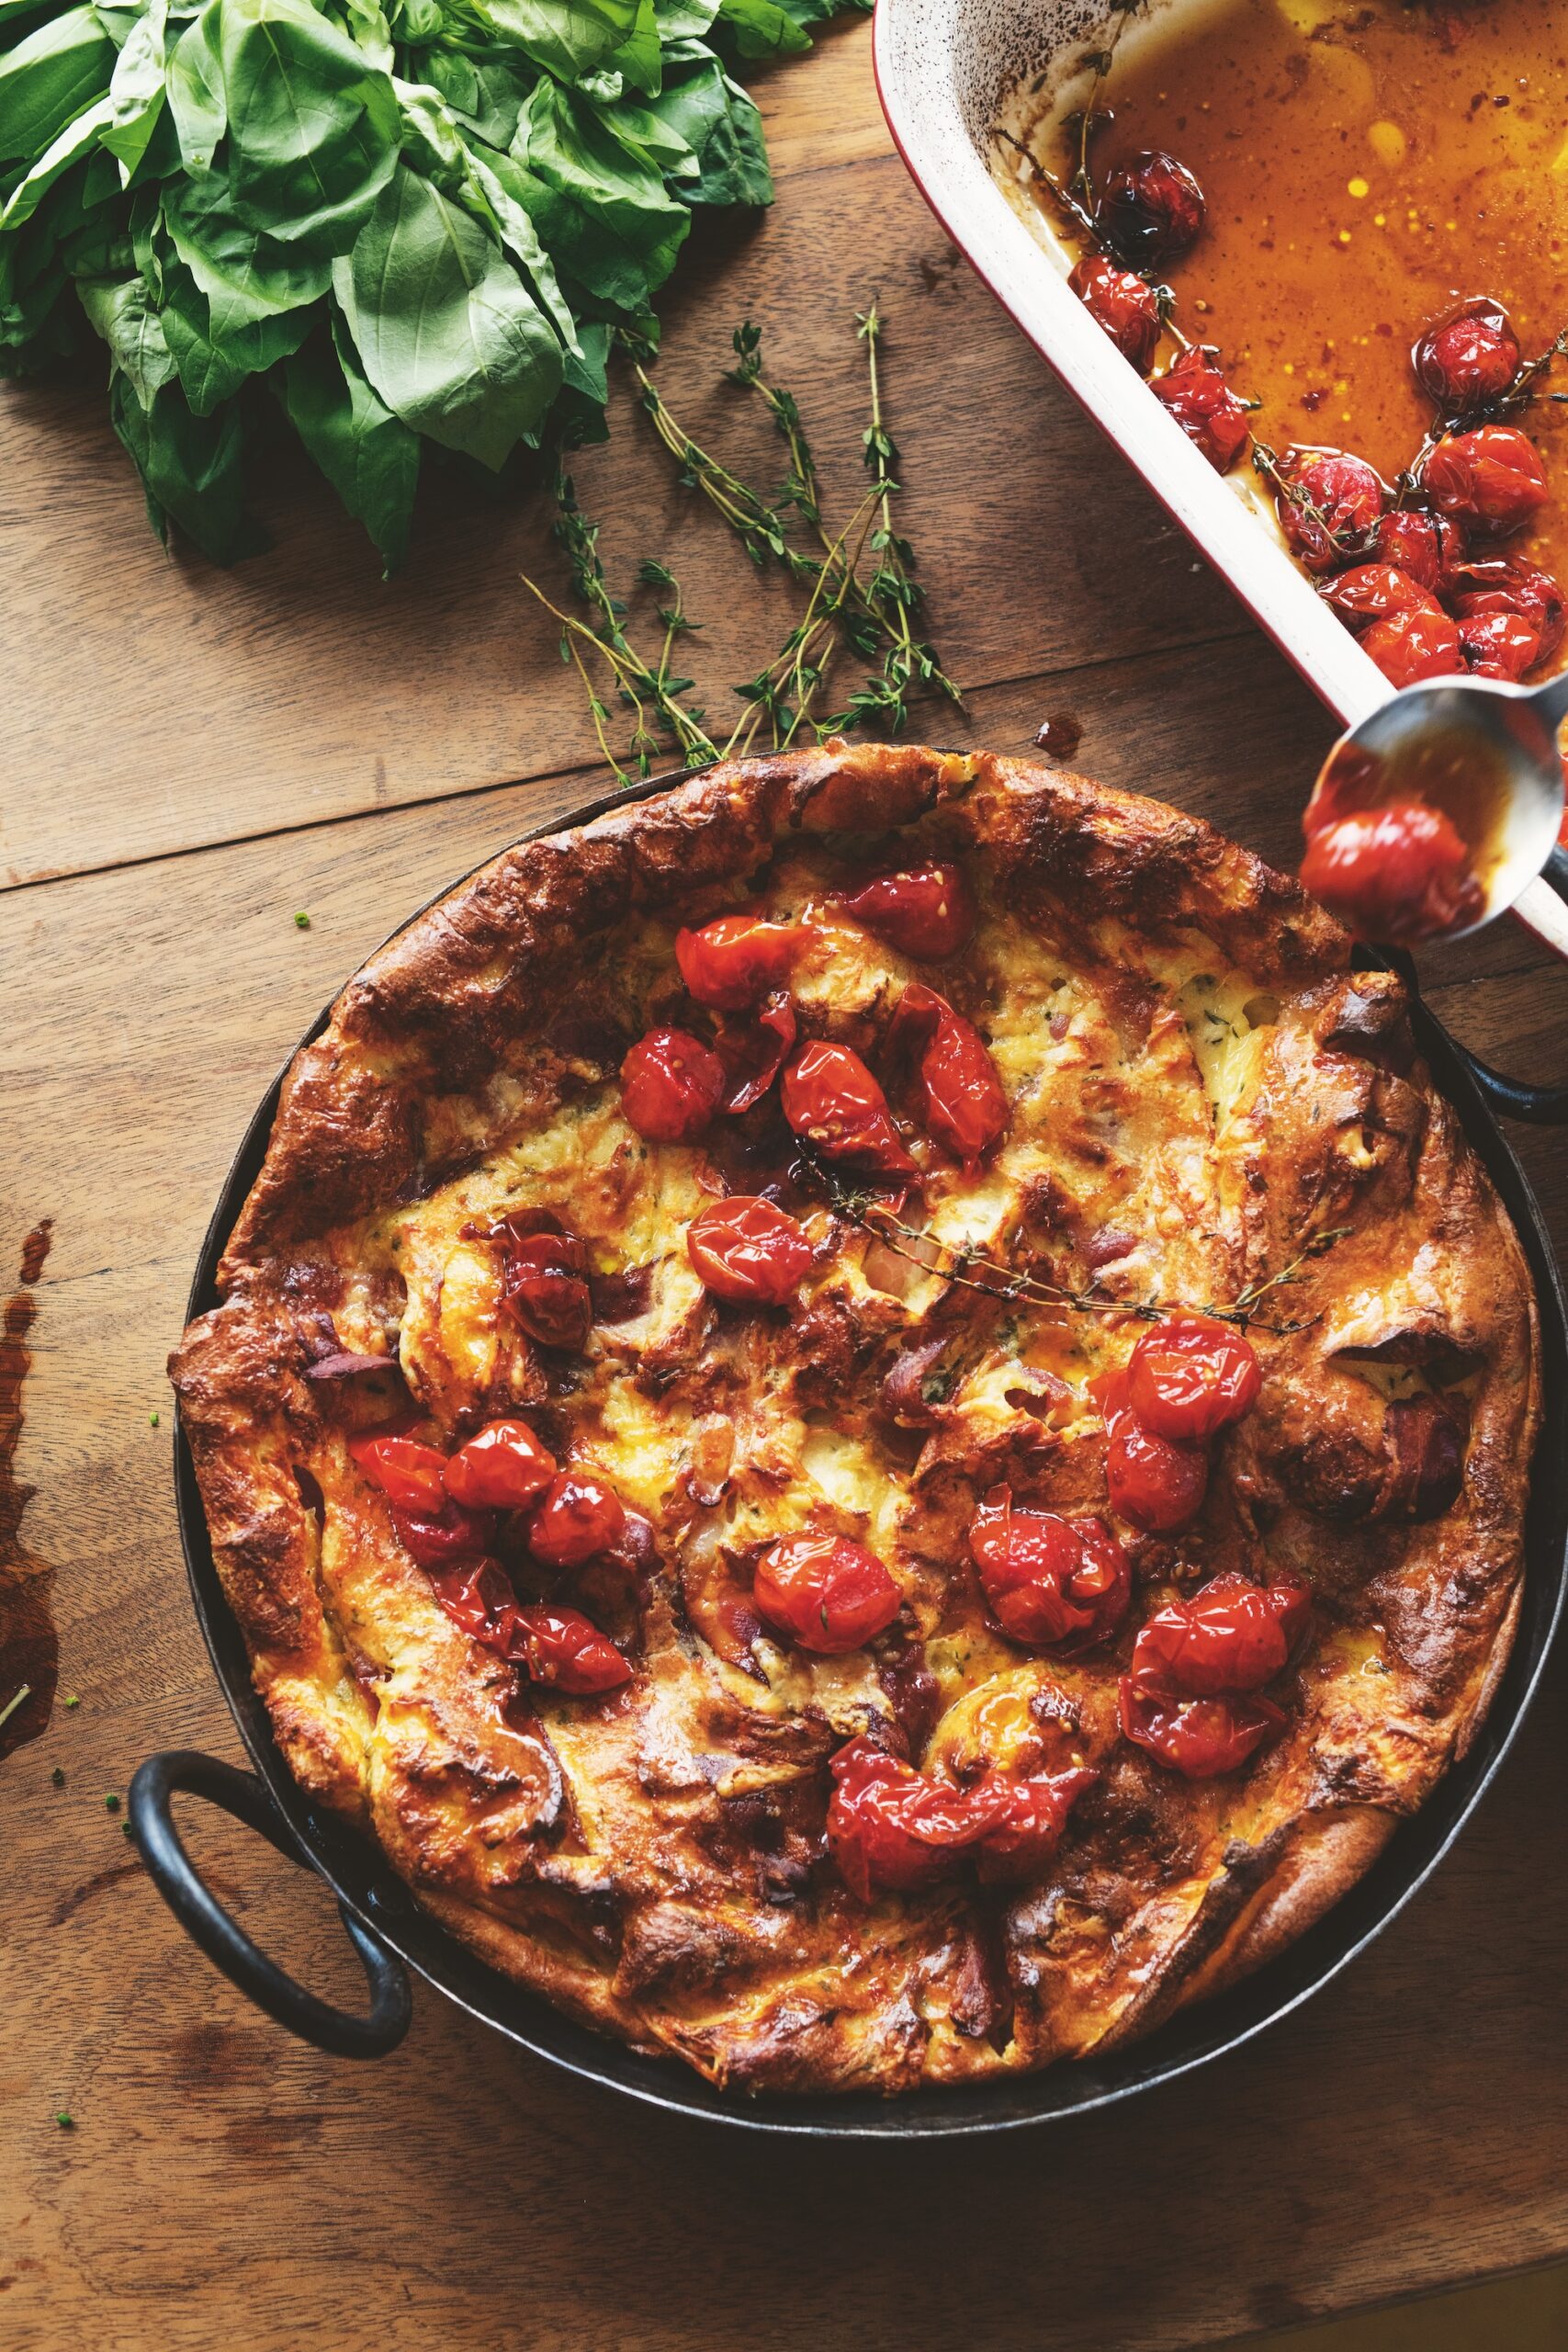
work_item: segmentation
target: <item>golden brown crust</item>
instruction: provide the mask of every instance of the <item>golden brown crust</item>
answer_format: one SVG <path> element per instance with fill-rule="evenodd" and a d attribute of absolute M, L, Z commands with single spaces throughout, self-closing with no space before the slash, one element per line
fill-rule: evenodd
<path fill-rule="evenodd" d="M 1348 971 L 1346 937 L 1295 886 L 1189 816 L 1029 762 L 837 745 L 728 767 L 580 830 L 508 850 L 400 933 L 352 981 L 286 1082 L 265 1160 L 222 1260 L 222 1306 L 192 1325 L 172 1362 L 222 1578 L 285 1754 L 311 1792 L 367 1827 L 434 1916 L 490 1962 L 597 2030 L 681 2056 L 718 2083 L 779 2092 L 964 2080 L 1117 2046 L 1275 1954 L 1334 1904 L 1474 1734 L 1517 1621 L 1523 1501 L 1537 1412 L 1534 1307 L 1519 1247 L 1481 1168 L 1413 1055 L 1400 982 Z M 795 990 L 803 1030 L 873 1050 L 912 967 L 831 916 L 829 886 L 892 848 L 960 861 L 983 903 L 982 933 L 936 981 L 985 1026 L 1011 1109 L 1010 1135 L 982 1174 L 927 1167 L 929 1231 L 1003 1251 L 1026 1243 L 1055 1281 L 1103 1300 L 1232 1300 L 1294 1266 L 1278 1324 L 1254 1329 L 1267 1380 L 1258 1409 L 1219 1445 L 1209 1500 L 1190 1537 L 1129 1541 L 1138 1603 L 1110 1651 L 1071 1663 L 1016 1650 L 986 1623 L 963 1538 L 979 1492 L 1004 1476 L 1025 1500 L 1103 1511 L 1103 1434 L 1086 1382 L 1123 1359 L 1139 1326 L 1119 1314 L 1014 1314 L 919 1272 L 821 1207 L 818 1260 L 789 1317 L 716 1313 L 686 1265 L 681 1229 L 715 1189 L 741 1189 L 719 1146 L 640 1148 L 620 1116 L 615 1072 L 628 1039 L 679 1008 L 671 936 L 753 892 L 784 911 L 811 901 L 823 942 Z M 525 1412 L 564 1457 L 599 1465 L 649 1520 L 652 1549 L 636 1586 L 578 1592 L 636 1657 L 632 1681 L 593 1702 L 539 1692 L 445 1615 L 344 1441 L 410 1402 L 444 1445 L 501 1411 Z M 829 1752 L 864 1728 L 944 1770 L 986 1761 L 1004 1720 L 1019 1755 L 1060 1723 L 1100 1775 L 1040 1883 L 1010 1891 L 954 1884 L 858 1905 L 821 1850 Z M 1313 1641 L 1288 1678 L 1289 1730 L 1222 1782 L 1182 1782 L 1117 1736 L 1113 1690 L 1137 1621 L 1219 1568 L 1305 1577 L 1315 1593 Z M 900 1624 L 873 1652 L 816 1662 L 767 1643 L 738 1567 L 766 1533 L 807 1523 L 874 1539 L 903 1589 Z M 626 1295 L 574 1367 L 539 1351 L 499 1311 L 495 1268 L 476 1233 L 502 1208 L 557 1208 Z M 1462 1424 L 1462 1490 L 1434 1513 L 1430 1487 Z M 899 1693 L 917 1668 L 941 1722 L 916 1724 Z M 344 1352 L 387 1357 L 386 1374 L 335 1374 Z M 771 1149 L 760 1113 L 743 1148 Z"/>

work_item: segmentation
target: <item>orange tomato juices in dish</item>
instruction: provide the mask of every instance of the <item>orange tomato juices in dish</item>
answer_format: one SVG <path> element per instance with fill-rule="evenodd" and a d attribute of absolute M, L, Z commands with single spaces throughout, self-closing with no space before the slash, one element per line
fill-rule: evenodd
<path fill-rule="evenodd" d="M 1513 680 L 1562 667 L 1568 548 L 1563 414 L 1568 363 L 1551 350 L 1568 322 L 1568 14 L 1557 0 L 1219 0 L 1110 10 L 1068 76 L 1037 94 L 1033 123 L 1016 112 L 998 142 L 1004 170 L 1074 260 L 1073 288 L 1214 465 L 1269 512 L 1332 608 L 1395 684 L 1464 671 Z"/>

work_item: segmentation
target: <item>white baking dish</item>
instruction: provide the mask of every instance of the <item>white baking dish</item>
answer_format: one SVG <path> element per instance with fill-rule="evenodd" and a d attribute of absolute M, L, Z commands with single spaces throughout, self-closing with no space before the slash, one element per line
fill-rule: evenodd
<path fill-rule="evenodd" d="M 987 164 L 994 128 L 1018 85 L 1062 66 L 1093 40 L 1105 20 L 1104 0 L 877 0 L 874 36 L 875 70 L 883 109 L 902 158 L 944 229 L 1038 349 L 1331 709 L 1349 725 L 1389 698 L 1393 689 L 1316 595 L 1272 531 L 1247 505 L 1248 483 L 1218 476 L 1071 293 L 1043 222 L 1037 233 L 1012 207 Z M 1535 882 L 1516 903 L 1518 915 L 1559 953 L 1568 956 L 1568 909 L 1544 882 Z M 1205 0 L 1154 0 L 1161 12 L 1201 8 Z"/>

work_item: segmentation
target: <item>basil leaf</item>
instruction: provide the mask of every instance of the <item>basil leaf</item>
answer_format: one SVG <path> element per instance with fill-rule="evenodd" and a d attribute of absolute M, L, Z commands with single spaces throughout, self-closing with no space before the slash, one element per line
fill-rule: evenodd
<path fill-rule="evenodd" d="M 796 17 L 776 0 L 721 0 L 711 31 L 716 40 L 724 35 L 738 56 L 753 62 L 808 50 L 810 41 Z"/>
<path fill-rule="evenodd" d="M 218 11 L 219 51 L 228 124 L 226 153 L 230 198 L 237 217 L 283 243 L 330 257 L 347 251 L 390 178 L 396 159 L 399 116 L 390 76 L 367 61 L 350 39 L 303 0 L 208 0 Z"/>
<path fill-rule="evenodd" d="M 227 105 L 220 51 L 220 0 L 209 0 L 198 16 L 188 24 L 171 51 L 165 80 L 168 101 L 186 170 L 197 175 L 209 172 L 227 127 Z"/>
<path fill-rule="evenodd" d="M 165 94 L 167 0 L 153 0 L 145 16 L 139 17 L 120 51 L 110 84 L 111 120 L 103 136 L 102 145 L 120 161 L 122 180 L 128 182 L 143 157 L 164 108 Z"/>
<path fill-rule="evenodd" d="M 84 6 L 71 8 L 27 35 L 0 61 L 0 163 L 33 160 L 43 153 L 73 119 L 107 90 L 118 53 L 91 7 Z"/>
<path fill-rule="evenodd" d="M 471 456 L 496 471 L 519 439 L 534 441 L 562 380 L 561 347 L 555 334 L 491 237 L 462 208 L 400 164 L 349 256 L 337 265 L 333 283 L 368 381 L 392 413 L 445 446 Z"/>
<path fill-rule="evenodd" d="M 107 345 L 113 365 L 128 378 L 142 408 L 150 409 L 156 392 L 175 377 L 175 363 L 169 352 L 158 311 L 144 280 L 139 276 L 123 281 L 85 280 L 77 288 L 84 311 L 93 327 Z"/>
<path fill-rule="evenodd" d="M 361 371 L 346 335 L 334 317 L 329 329 L 321 327 L 287 363 L 282 374 L 284 405 L 307 450 L 351 514 L 363 523 L 384 561 L 384 576 L 389 576 L 405 557 L 418 480 L 421 444 L 417 434 L 385 407 Z"/>
<path fill-rule="evenodd" d="M 615 137 L 593 107 L 546 79 L 535 90 L 523 117 L 512 153 L 523 169 L 524 201 L 545 243 L 570 274 L 598 297 L 631 313 L 638 311 L 670 272 L 691 223 L 689 212 L 667 195 L 660 172 Z"/>
<path fill-rule="evenodd" d="M 251 317 L 290 311 L 324 294 L 331 282 L 331 260 L 302 255 L 292 247 L 280 246 L 238 219 L 229 208 L 223 182 L 210 178 L 176 185 L 164 198 L 163 223 L 177 254 L 210 302 L 229 301 Z"/>
<path fill-rule="evenodd" d="M 220 293 L 209 301 L 187 270 L 175 261 L 165 269 L 162 320 L 165 339 L 190 410 L 196 416 L 206 417 L 236 393 L 246 379 L 298 350 L 310 330 L 312 313 L 308 306 L 285 312 L 252 311 L 241 299 Z"/>
<path fill-rule="evenodd" d="M 659 76 L 659 35 L 650 0 L 469 0 L 475 17 L 502 42 L 520 49 L 536 64 L 566 82 L 589 75 L 612 62 L 645 88 L 657 88 Z"/>
<path fill-rule="evenodd" d="M 111 422 L 141 474 L 152 526 L 166 543 L 171 518 L 212 561 L 224 565 L 255 550 L 262 541 L 243 512 L 241 430 L 238 409 L 231 406 L 221 418 L 197 419 L 192 415 L 175 383 L 158 390 L 150 409 L 143 409 L 127 376 L 117 368 L 110 378 Z"/>
<path fill-rule="evenodd" d="M 111 118 L 111 100 L 106 96 L 64 128 L 10 194 L 0 210 L 0 232 L 16 227 L 31 218 L 47 191 L 62 175 L 96 146 Z"/>
<path fill-rule="evenodd" d="M 774 193 L 760 115 L 750 98 L 725 72 L 716 57 L 667 79 L 662 94 L 650 103 L 654 111 L 694 150 L 699 168 L 697 178 L 682 180 L 678 191 L 687 202 L 712 205 L 735 204 L 756 207 L 772 204 Z"/>

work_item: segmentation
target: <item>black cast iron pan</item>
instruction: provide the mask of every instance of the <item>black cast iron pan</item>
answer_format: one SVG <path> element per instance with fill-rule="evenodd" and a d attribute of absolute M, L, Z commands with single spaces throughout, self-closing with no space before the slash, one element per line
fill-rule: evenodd
<path fill-rule="evenodd" d="M 1543 1430 L 1530 1489 L 1522 1615 L 1510 1663 L 1471 1752 L 1449 1770 L 1417 1816 L 1401 1826 L 1376 1864 L 1317 1926 L 1242 1985 L 1186 2011 L 1125 2052 L 964 2090 L 769 2099 L 717 2091 L 678 2061 L 648 2058 L 590 2032 L 479 1962 L 426 1915 L 373 1846 L 311 1804 L 280 1756 L 218 1577 L 189 1450 L 182 1431 L 175 1439 L 176 1506 L 192 1599 L 213 1666 L 255 1770 L 249 1774 L 196 1751 L 164 1751 L 141 1764 L 129 1792 L 130 1822 L 145 1863 L 167 1903 L 207 1955 L 263 2009 L 295 2033 L 333 2054 L 375 2058 L 398 2045 L 412 2021 L 411 1969 L 506 2039 L 574 2074 L 661 2108 L 760 2131 L 829 2138 L 933 2139 L 1059 2120 L 1133 2096 L 1232 2050 L 1296 2007 L 1342 1970 L 1401 1910 L 1453 1844 L 1500 1767 L 1537 1687 L 1568 1589 L 1568 1451 L 1555 1441 L 1568 1421 L 1568 1325 L 1562 1285 L 1537 1203 L 1494 1114 L 1568 1124 L 1568 1087 L 1530 1088 L 1481 1065 L 1416 1002 L 1416 1043 L 1498 1188 L 1528 1255 L 1542 1313 Z M 183 1790 L 219 1804 L 329 1883 L 367 1976 L 371 2007 L 358 2017 L 321 2002 L 257 1949 L 199 1879 L 174 1826 L 171 1799 Z M 265 1152 L 283 1074 L 258 1107 L 230 1171 L 202 1247 L 186 1314 L 192 1317 L 218 1303 L 215 1267 Z M 677 782 L 662 777 L 601 799 L 523 838 L 538 838 Z M 319 1035 L 329 1016 L 324 1010 L 300 1045 Z"/>

